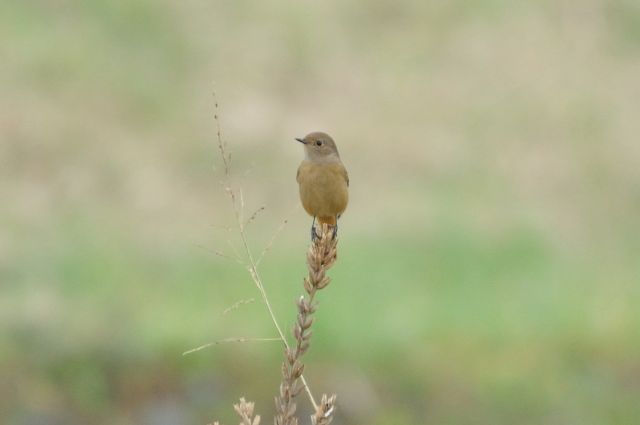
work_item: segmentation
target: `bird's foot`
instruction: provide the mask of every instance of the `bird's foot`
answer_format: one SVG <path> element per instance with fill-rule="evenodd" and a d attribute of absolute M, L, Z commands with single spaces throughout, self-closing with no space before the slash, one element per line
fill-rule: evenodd
<path fill-rule="evenodd" d="M 311 241 L 314 242 L 315 242 L 316 239 L 321 239 L 321 237 L 322 235 L 317 233 L 315 225 L 316 224 L 312 225 L 310 233 L 311 233 Z"/>

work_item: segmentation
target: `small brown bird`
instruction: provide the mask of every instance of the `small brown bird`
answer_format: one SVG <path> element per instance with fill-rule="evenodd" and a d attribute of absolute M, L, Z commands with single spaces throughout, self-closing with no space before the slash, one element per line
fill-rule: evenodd
<path fill-rule="evenodd" d="M 335 143 L 330 136 L 322 132 L 313 132 L 302 138 L 295 138 L 299 142 L 304 144 L 305 158 L 299 166 L 296 179 L 299 184 L 300 199 L 305 210 L 314 218 L 311 229 L 312 240 L 318 236 L 314 228 L 316 217 L 321 224 L 327 224 L 333 226 L 334 238 L 337 232 L 337 220 L 346 209 L 348 201 L 348 194 L 349 178 L 346 169 L 342 163 Z"/>

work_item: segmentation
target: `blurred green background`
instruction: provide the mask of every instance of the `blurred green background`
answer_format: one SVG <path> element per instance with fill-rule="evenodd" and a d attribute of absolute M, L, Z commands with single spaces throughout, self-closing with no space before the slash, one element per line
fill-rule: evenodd
<path fill-rule="evenodd" d="M 222 130 L 232 152 L 234 187 L 243 189 L 247 213 L 266 207 L 248 229 L 251 248 L 259 254 L 285 218 L 288 222 L 259 267 L 280 321 L 290 330 L 295 314 L 293 301 L 301 294 L 310 221 L 298 203 L 295 172 L 303 153 L 293 138 L 318 129 L 334 135 L 351 176 L 351 203 L 341 222 L 339 256 L 331 286 L 322 293 L 306 375 L 315 393 L 336 392 L 340 396 L 336 424 L 638 424 L 640 410 L 640 4 L 636 0 L 536 1 L 240 1 L 123 1 L 11 0 L 0 2 L 0 421 L 4 424 L 205 424 L 216 418 L 227 424 L 238 423 L 230 404 L 240 396 L 256 401 L 264 423 L 271 423 L 282 352 L 277 342 L 224 344 L 182 357 L 182 351 L 222 338 L 276 336 L 256 289 L 243 267 L 212 254 L 240 249 L 229 203 L 221 186 L 222 168 L 216 146 L 213 89 L 219 95 Z M 238 300 L 256 299 L 224 315 L 223 311 Z M 301 397 L 304 424 L 310 404 Z"/>

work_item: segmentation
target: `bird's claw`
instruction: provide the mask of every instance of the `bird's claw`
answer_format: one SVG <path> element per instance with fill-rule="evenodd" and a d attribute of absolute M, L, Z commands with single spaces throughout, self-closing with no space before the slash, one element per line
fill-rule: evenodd
<path fill-rule="evenodd" d="M 316 225 L 312 225 L 311 230 L 311 241 L 313 242 L 317 239 L 321 239 L 321 235 L 317 233 L 315 226 Z"/>
<path fill-rule="evenodd" d="M 315 216 L 312 224 L 310 234 L 311 232 L 311 241 L 313 242 L 318 239 L 321 239 L 323 235 L 318 233 L 316 229 L 315 222 Z M 336 220 L 336 224 L 334 225 L 328 225 L 333 228 L 332 229 L 332 239 L 336 239 L 338 230 L 337 218 Z M 322 222 L 320 225 L 322 229 L 323 227 Z"/>

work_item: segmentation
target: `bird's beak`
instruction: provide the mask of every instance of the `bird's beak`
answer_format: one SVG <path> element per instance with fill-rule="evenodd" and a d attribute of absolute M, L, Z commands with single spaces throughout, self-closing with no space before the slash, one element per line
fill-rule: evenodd
<path fill-rule="evenodd" d="M 295 138 L 295 140 L 301 143 L 306 144 L 305 140 L 301 138 Z"/>

